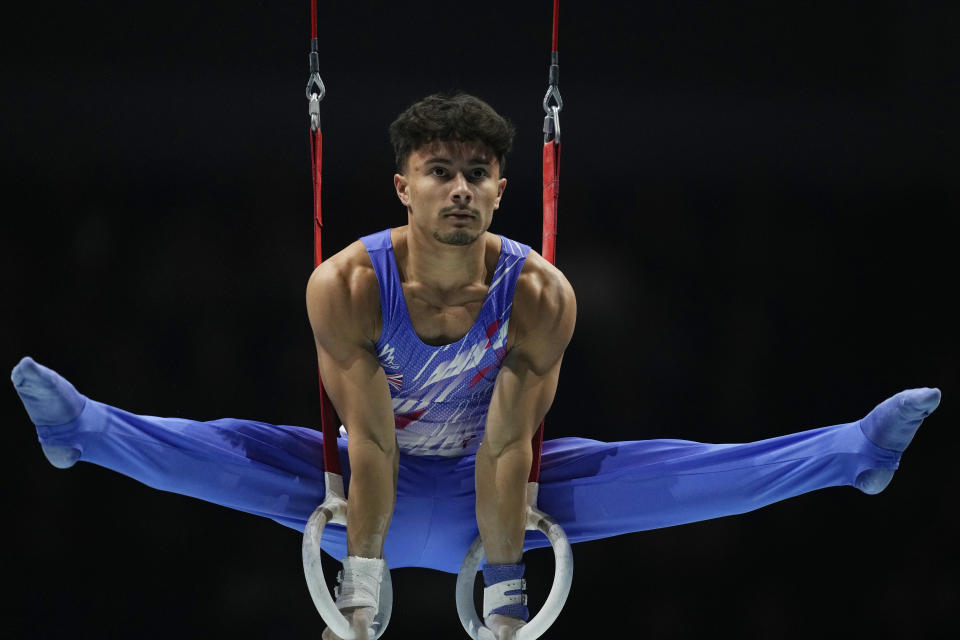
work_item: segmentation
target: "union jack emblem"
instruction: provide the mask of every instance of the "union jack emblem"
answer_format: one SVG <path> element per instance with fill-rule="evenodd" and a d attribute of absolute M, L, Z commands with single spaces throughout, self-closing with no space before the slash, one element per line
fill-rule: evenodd
<path fill-rule="evenodd" d="M 403 373 L 393 373 L 391 374 L 386 374 L 388 384 L 396 391 L 400 391 L 403 383 Z"/>

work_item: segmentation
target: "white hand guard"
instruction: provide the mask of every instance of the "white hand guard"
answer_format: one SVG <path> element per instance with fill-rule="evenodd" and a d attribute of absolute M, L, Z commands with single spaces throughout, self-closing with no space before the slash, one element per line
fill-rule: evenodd
<path fill-rule="evenodd" d="M 338 585 L 335 590 L 336 604 L 338 609 L 342 610 L 349 607 L 371 607 L 377 612 L 380 600 L 381 583 L 385 570 L 385 560 L 381 558 L 367 558 L 356 556 L 347 556 L 343 561 L 343 567 L 338 576 Z"/>

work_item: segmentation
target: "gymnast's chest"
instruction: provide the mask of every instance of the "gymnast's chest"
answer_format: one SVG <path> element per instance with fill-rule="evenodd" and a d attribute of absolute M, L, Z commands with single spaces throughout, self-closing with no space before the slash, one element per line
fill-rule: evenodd
<path fill-rule="evenodd" d="M 457 342 L 465 336 L 477 322 L 483 308 L 487 291 L 486 287 L 475 287 L 458 295 L 445 298 L 429 292 L 418 286 L 403 284 L 403 291 L 405 303 L 412 328 L 423 343 L 433 346 L 440 346 Z"/>

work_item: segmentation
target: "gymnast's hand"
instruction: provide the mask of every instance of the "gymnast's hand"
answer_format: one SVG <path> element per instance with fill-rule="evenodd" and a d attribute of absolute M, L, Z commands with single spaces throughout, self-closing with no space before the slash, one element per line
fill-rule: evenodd
<path fill-rule="evenodd" d="M 489 614 L 484 621 L 485 625 L 493 632 L 494 636 L 497 640 L 513 640 L 518 629 L 526 624 L 523 620 L 514 617 L 497 614 Z"/>
<path fill-rule="evenodd" d="M 350 624 L 350 628 L 354 631 L 356 640 L 373 640 L 375 636 L 371 629 L 376 613 L 376 609 L 372 607 L 348 607 L 341 610 L 341 612 Z M 328 627 L 324 631 L 322 635 L 322 640 L 343 640 Z"/>

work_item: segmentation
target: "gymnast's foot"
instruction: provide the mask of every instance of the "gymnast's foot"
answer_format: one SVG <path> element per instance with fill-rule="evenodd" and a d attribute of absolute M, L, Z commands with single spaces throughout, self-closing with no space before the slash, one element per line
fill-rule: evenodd
<path fill-rule="evenodd" d="M 921 388 L 903 391 L 885 400 L 875 407 L 859 424 L 863 433 L 871 442 L 879 447 L 902 453 L 910 443 L 923 420 L 937 408 L 941 395 L 938 388 Z M 855 486 L 865 493 L 876 494 L 884 490 L 891 480 L 894 473 L 894 469 L 870 469 L 859 474 L 855 481 Z"/>
<path fill-rule="evenodd" d="M 29 357 L 24 357 L 14 368 L 11 374 L 11 379 L 32 422 L 39 426 L 53 426 L 67 423 L 77 418 L 83 410 L 86 400 L 70 382 L 52 370 L 41 365 Z M 42 445 L 44 454 L 52 465 L 58 468 L 69 468 L 79 459 L 81 451 L 74 447 L 49 445 Z"/>

